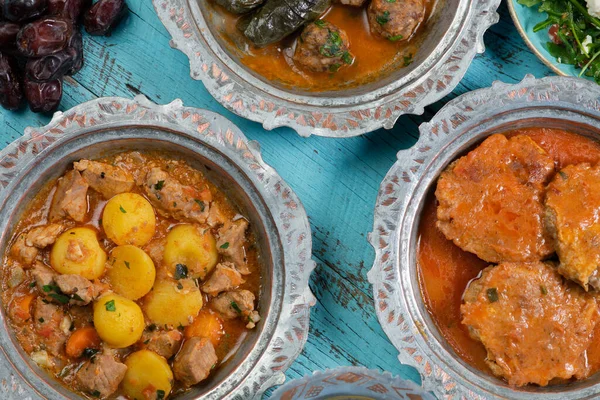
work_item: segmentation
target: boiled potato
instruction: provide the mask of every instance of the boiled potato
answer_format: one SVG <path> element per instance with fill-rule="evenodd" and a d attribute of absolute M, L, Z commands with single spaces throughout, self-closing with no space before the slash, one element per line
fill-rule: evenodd
<path fill-rule="evenodd" d="M 167 234 L 163 262 L 176 279 L 182 277 L 181 271 L 184 270 L 189 278 L 199 278 L 203 279 L 215 266 L 218 260 L 218 253 L 215 239 L 209 230 L 203 230 L 193 225 L 187 224 L 183 224 L 175 227 Z"/>
<path fill-rule="evenodd" d="M 137 246 L 142 246 L 149 242 L 154 235 L 156 222 L 154 210 L 148 200 L 139 194 L 131 193 L 121 193 L 111 198 L 107 203 L 103 212 L 102 221 L 102 225 L 107 237 L 118 245 L 124 245 L 129 244 Z"/>
<path fill-rule="evenodd" d="M 93 311 L 93 317 L 94 325 L 100 338 L 110 346 L 116 348 L 125 348 L 137 342 L 141 337 L 145 327 L 144 316 L 139 306 L 134 302 L 126 298 L 116 294 L 108 294 L 100 298 L 94 302 Z"/>
<path fill-rule="evenodd" d="M 116 247 L 112 250 L 107 275 L 110 284 L 115 292 L 131 300 L 136 300 L 147 294 L 151 289 L 154 283 L 156 272 L 154 264 L 151 258 L 141 249 L 132 245 L 124 245 Z"/>
<path fill-rule="evenodd" d="M 173 374 L 165 358 L 152 351 L 146 350 L 140 350 L 129 355 L 125 361 L 127 368 L 124 378 L 121 383 L 121 386 L 125 395 L 132 399 L 138 399 L 159 398 L 158 396 L 153 397 L 158 391 L 162 391 L 165 397 L 159 397 L 166 399 L 171 390 L 171 383 L 173 380 Z"/>
<path fill-rule="evenodd" d="M 178 281 L 172 281 L 168 279 L 156 281 L 152 290 L 144 299 L 144 309 L 148 318 L 154 323 L 158 325 L 170 325 L 176 327 L 189 325 L 191 320 L 196 317 L 203 304 L 203 296 L 193 280 L 189 279 L 182 279 Z"/>
<path fill-rule="evenodd" d="M 52 267 L 58 272 L 62 274 L 77 274 L 89 279 L 95 279 L 101 276 L 105 270 L 106 254 L 99 244 L 96 233 L 93 229 L 89 228 L 81 227 L 67 230 L 57 238 L 52 248 L 50 255 L 50 262 Z"/>

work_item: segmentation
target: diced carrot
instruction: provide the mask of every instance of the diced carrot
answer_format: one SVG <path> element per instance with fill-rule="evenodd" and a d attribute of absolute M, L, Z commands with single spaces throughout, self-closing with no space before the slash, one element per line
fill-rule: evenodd
<path fill-rule="evenodd" d="M 100 348 L 101 340 L 96 331 L 93 327 L 84 327 L 75 331 L 69 338 L 66 344 L 66 355 L 73 358 L 77 358 L 81 356 L 86 348 Z"/>
<path fill-rule="evenodd" d="M 24 321 L 31 317 L 31 305 L 32 301 L 36 296 L 32 294 L 26 294 L 19 297 L 14 298 L 11 306 L 12 310 L 12 314 L 18 318 Z"/>
<path fill-rule="evenodd" d="M 216 347 L 224 334 L 223 325 L 221 320 L 218 315 L 211 310 L 204 309 L 199 312 L 193 323 L 186 327 L 184 334 L 185 338 L 195 337 L 208 338 L 212 343 Z"/>

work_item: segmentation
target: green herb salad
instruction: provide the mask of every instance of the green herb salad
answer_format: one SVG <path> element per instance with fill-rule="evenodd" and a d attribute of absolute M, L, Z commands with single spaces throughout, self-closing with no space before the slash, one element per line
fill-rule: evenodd
<path fill-rule="evenodd" d="M 547 18 L 534 26 L 533 32 L 548 30 L 549 40 L 546 45 L 547 50 L 559 63 L 572 65 L 580 70 L 579 76 L 593 77 L 596 82 L 600 84 L 600 17 L 600 0 L 589 0 L 586 4 L 585 0 L 517 0 L 519 4 L 529 7 L 537 7 L 539 12 L 546 13 Z"/>

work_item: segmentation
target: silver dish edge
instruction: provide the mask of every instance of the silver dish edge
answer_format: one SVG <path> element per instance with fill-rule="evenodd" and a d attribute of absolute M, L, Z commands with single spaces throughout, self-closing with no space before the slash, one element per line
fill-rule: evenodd
<path fill-rule="evenodd" d="M 502 381 L 474 369 L 461 360 L 440 335 L 423 303 L 416 273 L 416 256 L 418 225 L 423 201 L 435 183 L 440 172 L 455 158 L 490 134 L 525 126 L 540 126 L 527 121 L 549 120 L 558 127 L 580 126 L 581 133 L 600 140 L 600 87 L 586 80 L 572 77 L 550 77 L 539 80 L 528 74 L 521 83 L 513 84 L 496 82 L 490 87 L 470 92 L 453 99 L 437 113 L 431 121 L 420 126 L 420 138 L 412 148 L 398 152 L 396 161 L 381 183 L 375 207 L 373 231 L 369 235 L 369 240 L 376 252 L 373 266 L 367 275 L 373 288 L 375 306 L 379 321 L 388 337 L 399 352 L 399 361 L 417 369 L 422 378 L 424 388 L 442 398 L 479 399 L 527 399 L 542 395 L 547 399 L 566 400 L 570 399 L 597 398 L 600 394 L 600 378 L 599 373 L 581 382 L 542 388 L 512 388 Z"/>
<path fill-rule="evenodd" d="M 228 110 L 247 119 L 261 123 L 266 130 L 287 126 L 293 129 L 302 136 L 350 137 L 360 135 L 381 128 L 391 129 L 402 114 L 422 114 L 425 107 L 439 100 L 451 92 L 463 77 L 475 55 L 485 51 L 483 36 L 487 29 L 499 20 L 497 9 L 501 0 L 460 0 L 460 8 L 465 14 L 454 18 L 454 24 L 426 60 L 437 60 L 431 66 L 424 62 L 422 67 L 404 77 L 401 87 L 393 83 L 371 92 L 358 95 L 348 100 L 333 97 L 301 96 L 293 91 L 278 90 L 275 86 L 250 78 L 241 66 L 234 62 L 229 65 L 222 61 L 222 51 L 213 39 L 202 14 L 197 6 L 190 7 L 189 0 L 153 0 L 155 10 L 172 38 L 171 47 L 180 50 L 190 59 L 190 77 L 202 81 L 212 96 Z"/>
<path fill-rule="evenodd" d="M 312 240 L 307 215 L 300 201 L 291 189 L 274 170 L 262 160 L 258 143 L 247 139 L 235 125 L 220 115 L 207 110 L 185 107 L 180 99 L 165 105 L 156 105 L 140 94 L 133 99 L 113 97 L 100 98 L 84 103 L 64 112 L 57 112 L 47 126 L 36 128 L 26 128 L 23 136 L 10 144 L 0 152 L 0 204 L 4 202 L 12 188 L 12 182 L 36 157 L 85 131 L 133 127 L 147 128 L 160 130 L 169 135 L 168 131 L 182 132 L 200 141 L 201 145 L 214 148 L 229 158 L 249 179 L 261 196 L 272 216 L 282 248 L 285 270 L 282 289 L 283 297 L 274 332 L 254 366 L 237 386 L 224 389 L 227 395 L 217 397 L 228 399 L 259 399 L 266 390 L 285 381 L 285 371 L 300 353 L 307 339 L 309 327 L 310 309 L 315 303 L 315 299 L 309 287 L 309 277 L 315 266 L 312 256 Z M 9 400 L 14 399 L 65 398 L 49 387 L 35 387 L 23 376 L 31 373 L 18 370 L 7 354 L 13 354 L 14 359 L 16 349 L 12 348 L 5 329 L 1 327 L 2 339 L 0 346 L 0 398 Z M 205 399 L 213 398 L 200 396 Z"/>

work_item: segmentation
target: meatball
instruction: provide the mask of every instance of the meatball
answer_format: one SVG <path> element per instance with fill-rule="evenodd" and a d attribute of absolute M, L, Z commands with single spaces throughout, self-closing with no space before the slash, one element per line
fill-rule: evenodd
<path fill-rule="evenodd" d="M 600 166 L 592 167 L 588 164 L 567 166 L 559 172 L 548 186 L 545 203 L 546 207 L 546 225 L 555 241 L 555 245 L 560 261 L 558 270 L 563 276 L 576 282 L 588 290 L 588 284 L 596 289 L 600 289 L 600 217 L 597 212 L 600 207 Z"/>
<path fill-rule="evenodd" d="M 392 41 L 397 41 L 406 40 L 410 38 L 424 19 L 425 13 L 425 8 L 423 0 L 372 0 L 368 8 L 368 16 L 371 32 L 382 37 Z"/>
<path fill-rule="evenodd" d="M 335 72 L 345 65 L 351 65 L 354 58 L 349 51 L 349 41 L 345 32 L 328 22 L 322 20 L 318 20 L 307 25 L 304 29 L 299 38 L 293 58 L 294 62 L 302 68 L 314 72 Z"/>
<path fill-rule="evenodd" d="M 509 139 L 502 135 L 496 134 L 489 137 L 474 150 L 450 165 L 440 176 L 435 194 L 439 204 L 437 210 L 437 227 L 446 237 L 463 250 L 476 254 L 480 258 L 489 262 L 514 261 L 538 261 L 554 253 L 551 237 L 544 229 L 544 207 L 542 203 L 545 185 L 550 179 L 554 170 L 554 162 L 537 144 L 527 136 L 516 136 Z"/>
<path fill-rule="evenodd" d="M 464 303 L 461 307 L 462 323 L 468 327 L 470 335 L 484 345 L 487 351 L 486 362 L 494 374 L 505 378 L 510 385 L 521 386 L 531 383 L 546 386 L 552 379 L 586 378 L 590 373 L 586 352 L 592 341 L 591 337 L 599 316 L 598 308 L 595 298 L 582 290 L 579 286 L 563 279 L 556 271 L 551 263 L 534 262 L 530 263 L 504 263 L 486 268 L 478 279 L 471 281 L 464 294 Z"/>

